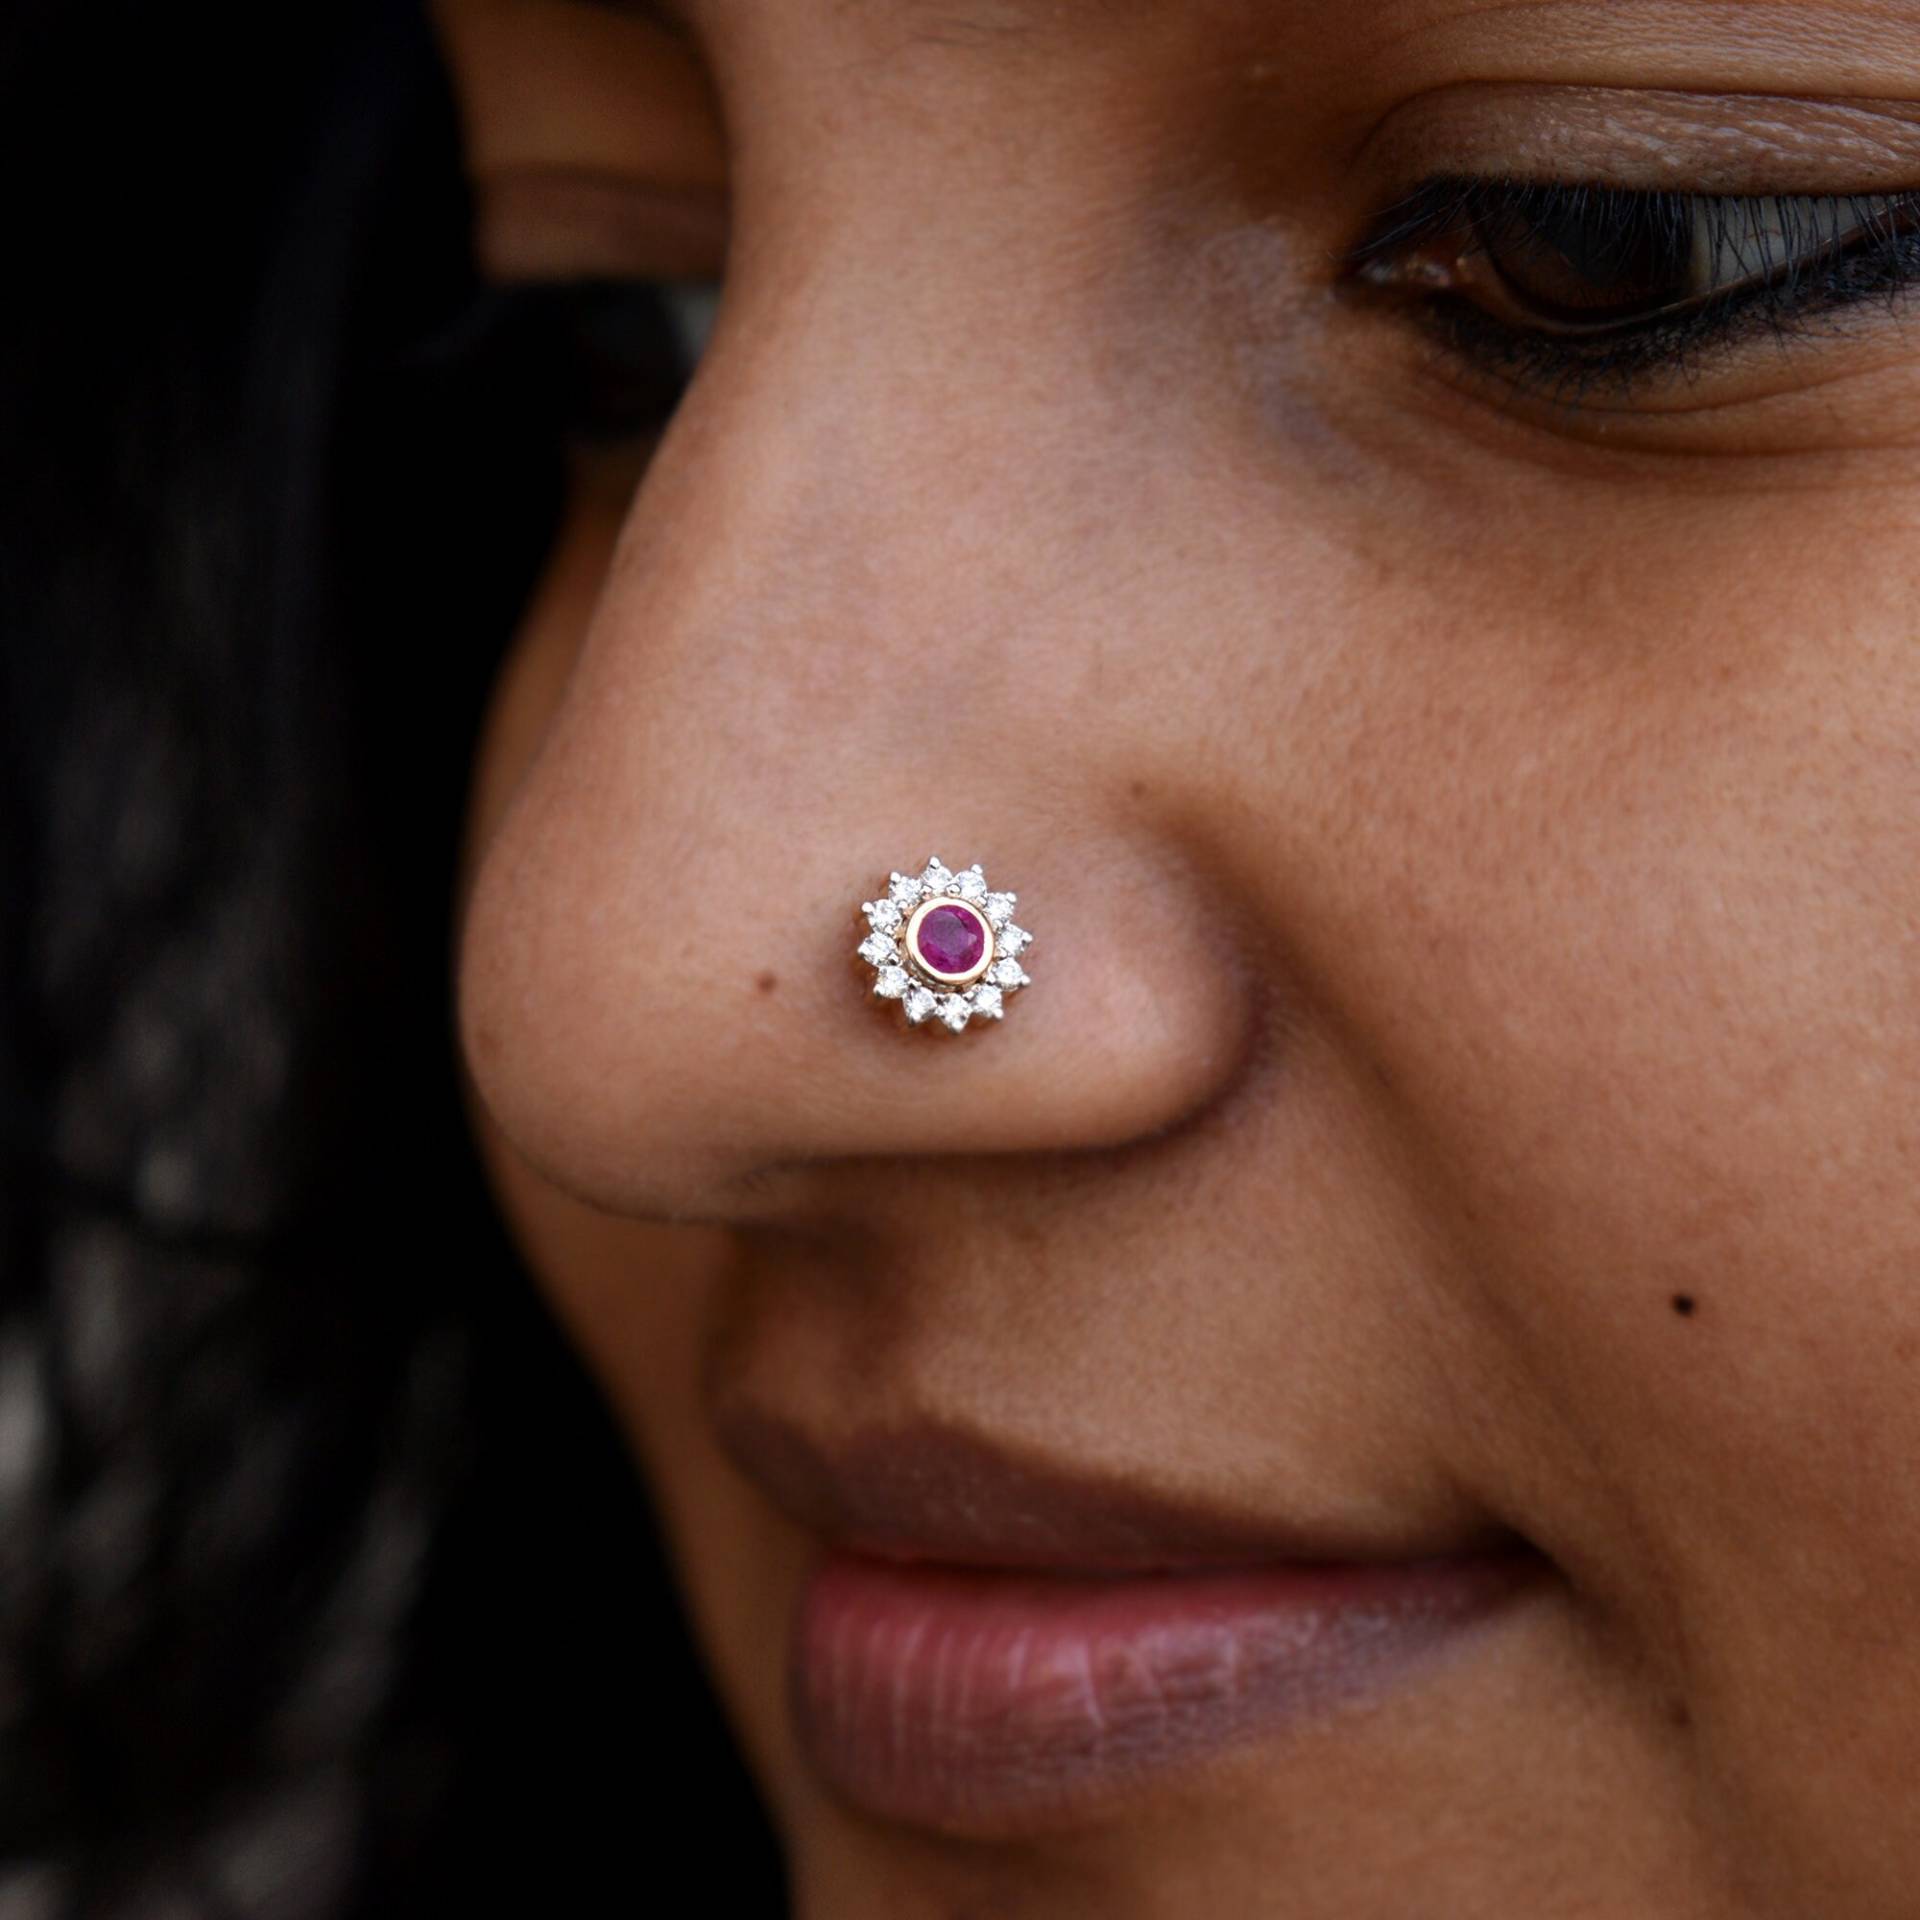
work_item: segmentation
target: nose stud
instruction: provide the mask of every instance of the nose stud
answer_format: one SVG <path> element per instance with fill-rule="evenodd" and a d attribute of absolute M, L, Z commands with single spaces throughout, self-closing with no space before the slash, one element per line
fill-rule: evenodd
<path fill-rule="evenodd" d="M 1006 996 L 1031 983 L 1018 958 L 1033 936 L 1012 922 L 1016 894 L 991 890 L 979 864 L 954 873 L 935 855 L 918 874 L 892 873 L 884 896 L 860 904 L 869 931 L 856 952 L 872 971 L 872 994 L 881 1001 L 897 1002 L 911 1026 L 937 1025 L 958 1033 L 974 1020 L 1002 1019 Z"/>

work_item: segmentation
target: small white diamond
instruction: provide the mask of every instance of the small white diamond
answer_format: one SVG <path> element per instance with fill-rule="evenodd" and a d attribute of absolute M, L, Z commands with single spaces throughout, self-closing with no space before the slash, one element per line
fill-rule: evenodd
<path fill-rule="evenodd" d="M 929 860 L 927 866 L 919 877 L 920 884 L 925 893 L 938 895 L 948 892 L 954 884 L 954 875 L 935 857 Z"/>
<path fill-rule="evenodd" d="M 881 933 L 892 933 L 902 925 L 903 916 L 899 907 L 890 898 L 863 903 L 862 909 L 874 931 Z"/>
<path fill-rule="evenodd" d="M 972 1011 L 967 999 L 957 994 L 942 995 L 939 1004 L 939 1016 L 950 1029 L 958 1031 L 964 1028 Z"/>
<path fill-rule="evenodd" d="M 977 903 L 985 900 L 988 891 L 981 866 L 977 864 L 955 876 L 957 891 L 960 897 L 970 902 Z"/>
<path fill-rule="evenodd" d="M 1013 990 L 1030 983 L 1029 977 L 1014 960 L 997 961 L 989 971 L 989 978 L 1002 989 Z"/>
<path fill-rule="evenodd" d="M 1016 901 L 1016 895 L 1010 892 L 1003 893 L 991 892 L 985 896 L 984 910 L 989 921 L 996 928 L 1002 927 L 1010 920 Z"/>
<path fill-rule="evenodd" d="M 892 966 L 883 968 L 879 973 L 874 988 L 874 994 L 885 999 L 899 999 L 907 993 L 911 978 L 903 967 Z"/>
<path fill-rule="evenodd" d="M 980 1016 L 997 1019 L 1003 1017 L 1002 991 L 996 986 L 980 984 L 972 988 L 969 995 L 975 1013 Z"/>
<path fill-rule="evenodd" d="M 894 872 L 890 877 L 889 898 L 897 908 L 910 908 L 919 902 L 922 890 L 921 883 L 918 878 Z"/>
<path fill-rule="evenodd" d="M 1032 939 L 1031 934 L 1021 927 L 1009 923 L 999 928 L 995 935 L 995 949 L 997 954 L 1004 957 L 1012 957 L 1024 949 Z"/>
<path fill-rule="evenodd" d="M 908 990 L 902 1002 L 907 1019 L 916 1024 L 923 1023 L 935 1009 L 936 997 L 932 992 L 921 986 L 915 985 Z"/>
<path fill-rule="evenodd" d="M 899 964 L 901 957 L 893 939 L 875 931 L 858 948 L 859 956 L 876 967 Z"/>

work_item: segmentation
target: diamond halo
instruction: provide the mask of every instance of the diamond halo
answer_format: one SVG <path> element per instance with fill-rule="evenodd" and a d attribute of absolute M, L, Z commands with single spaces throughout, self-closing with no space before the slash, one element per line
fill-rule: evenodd
<path fill-rule="evenodd" d="M 1031 983 L 1018 957 L 1031 944 L 1032 934 L 1012 921 L 1017 895 L 991 889 L 980 864 L 954 872 L 933 855 L 918 874 L 890 873 L 887 891 L 860 906 L 868 931 L 855 952 L 871 971 L 873 996 L 898 1003 L 908 1024 L 959 1032 L 975 1021 L 1002 1019 L 1007 997 Z"/>

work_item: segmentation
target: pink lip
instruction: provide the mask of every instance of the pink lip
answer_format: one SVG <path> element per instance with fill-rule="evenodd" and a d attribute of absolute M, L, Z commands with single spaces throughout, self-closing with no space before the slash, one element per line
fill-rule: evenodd
<path fill-rule="evenodd" d="M 1343 1699 L 1379 1691 L 1439 1653 L 1541 1567 L 1536 1553 L 1509 1551 L 1400 1562 L 1306 1564 L 1107 1575 L 905 1565 L 831 1551 L 810 1576 L 798 1608 L 789 1668 L 800 1740 L 820 1775 L 851 1803 L 877 1816 L 956 1833 L 1026 1832 L 1084 1816 L 1246 1743 L 1277 1737 Z"/>
<path fill-rule="evenodd" d="M 1354 1527 L 1331 1501 L 1328 1513 L 1280 1519 L 1184 1496 L 1089 1464 L 1016 1453 L 976 1433 L 922 1420 L 844 1428 L 829 1438 L 749 1395 L 719 1393 L 712 1411 L 725 1449 L 776 1505 L 824 1547 L 798 1598 L 789 1653 L 789 1689 L 797 1737 L 819 1777 L 868 1814 L 951 1833 L 1017 1835 L 1099 1815 L 1242 1746 L 1284 1736 L 1347 1699 L 1384 1692 L 1462 1642 L 1548 1569 L 1546 1558 L 1504 1529 L 1435 1516 Z"/>

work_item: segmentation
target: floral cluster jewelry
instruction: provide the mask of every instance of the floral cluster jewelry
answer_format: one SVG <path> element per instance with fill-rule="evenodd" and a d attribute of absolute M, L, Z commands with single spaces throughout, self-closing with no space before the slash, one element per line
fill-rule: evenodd
<path fill-rule="evenodd" d="M 933 856 L 917 876 L 893 872 L 885 895 L 860 905 L 870 931 L 856 951 L 873 971 L 873 994 L 882 1001 L 897 1001 L 910 1025 L 934 1024 L 958 1033 L 974 1019 L 1002 1019 L 1006 996 L 1031 983 L 1018 958 L 1033 937 L 1011 921 L 1017 895 L 991 890 L 979 864 L 954 873 Z"/>

